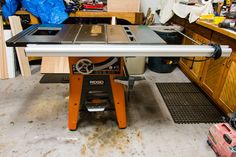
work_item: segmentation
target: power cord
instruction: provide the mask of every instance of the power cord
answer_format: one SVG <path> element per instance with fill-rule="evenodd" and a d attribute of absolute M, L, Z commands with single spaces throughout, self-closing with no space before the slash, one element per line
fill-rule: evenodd
<path fill-rule="evenodd" d="M 229 123 L 231 126 L 232 127 L 235 129 L 236 129 L 236 112 L 234 112 L 233 117 L 230 118 Z"/>

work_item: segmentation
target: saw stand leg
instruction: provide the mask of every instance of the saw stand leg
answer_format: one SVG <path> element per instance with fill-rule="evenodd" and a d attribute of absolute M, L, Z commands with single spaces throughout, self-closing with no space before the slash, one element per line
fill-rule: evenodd
<path fill-rule="evenodd" d="M 70 89 L 69 94 L 70 92 L 69 99 L 68 117 L 68 126 L 69 130 L 73 131 L 77 129 L 77 124 L 79 117 L 80 102 L 80 98 L 82 93 L 82 87 L 81 85 L 83 81 L 83 75 L 73 75 L 73 73 L 71 68 L 73 63 L 74 63 L 74 58 L 69 58 L 70 70 Z"/>
<path fill-rule="evenodd" d="M 114 81 L 114 76 L 110 76 L 110 79 L 113 97 L 115 107 L 116 115 L 118 126 L 121 130 L 122 129 L 126 128 L 127 124 L 126 123 L 126 109 L 125 98 L 125 94 L 124 85 L 121 84 Z"/>

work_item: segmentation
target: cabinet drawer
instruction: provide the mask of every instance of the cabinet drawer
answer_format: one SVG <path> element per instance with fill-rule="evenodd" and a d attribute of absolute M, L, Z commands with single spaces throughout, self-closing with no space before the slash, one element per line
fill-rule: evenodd
<path fill-rule="evenodd" d="M 171 22 L 175 22 L 173 23 L 184 26 L 185 24 L 186 19 L 181 18 L 175 15 L 174 15 L 172 19 L 171 18 Z"/>
<path fill-rule="evenodd" d="M 216 32 L 214 32 L 212 36 L 212 37 L 211 41 L 217 43 L 225 45 L 228 45 L 235 50 L 236 50 L 236 40 L 232 38 L 226 36 Z"/>
<path fill-rule="evenodd" d="M 201 26 L 195 23 L 189 24 L 191 23 L 187 23 L 186 25 L 185 23 L 185 27 L 193 31 L 198 34 L 199 34 L 208 39 L 211 39 L 212 33 L 213 32 L 209 29 Z"/>

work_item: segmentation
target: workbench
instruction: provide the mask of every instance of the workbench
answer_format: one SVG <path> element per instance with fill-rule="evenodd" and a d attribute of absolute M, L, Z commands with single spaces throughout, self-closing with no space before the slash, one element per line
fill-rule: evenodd
<path fill-rule="evenodd" d="M 143 13 L 139 12 L 105 12 L 101 11 L 97 12 L 79 11 L 75 12 L 77 13 L 70 13 L 70 17 L 77 17 L 94 18 L 107 18 L 116 17 L 118 19 L 122 19 L 127 21 L 131 23 L 132 24 L 142 24 L 143 20 L 143 15 L 144 17 Z"/>
<path fill-rule="evenodd" d="M 180 18 L 175 16 L 170 20 L 177 24 L 181 25 L 185 27 L 185 33 L 192 38 L 197 41 L 201 43 L 211 43 L 226 44 L 230 46 L 233 50 L 230 58 L 221 58 L 217 60 L 212 59 L 205 62 L 194 62 L 186 60 L 182 58 L 179 63 L 179 65 L 183 72 L 194 82 L 205 91 L 206 94 L 226 113 L 230 113 L 236 110 L 236 72 L 235 74 L 236 68 L 236 32 L 226 29 L 220 28 L 212 23 L 200 20 L 196 21 L 197 22 L 191 24 L 185 19 Z M 183 44 L 196 44 L 186 38 L 183 39 Z M 203 57 L 195 57 L 195 59 L 203 59 Z"/>
<path fill-rule="evenodd" d="M 142 24 L 144 15 L 142 12 L 108 12 L 100 11 L 96 12 L 82 11 L 77 11 L 77 12 L 69 14 L 69 17 L 73 17 L 90 18 L 107 18 L 116 17 L 118 19 L 122 19 L 127 21 L 131 23 L 132 24 Z M 34 16 L 30 13 L 26 11 L 18 11 L 17 10 L 16 15 L 29 15 L 31 20 L 30 23 L 31 24 L 38 24 L 39 22 L 38 18 Z"/>

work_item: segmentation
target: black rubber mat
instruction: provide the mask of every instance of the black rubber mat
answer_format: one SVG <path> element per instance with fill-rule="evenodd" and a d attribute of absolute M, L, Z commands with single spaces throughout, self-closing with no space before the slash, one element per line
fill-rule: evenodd
<path fill-rule="evenodd" d="M 43 74 L 45 75 L 41 78 L 40 83 L 44 84 L 45 83 L 69 83 L 69 74 Z"/>
<path fill-rule="evenodd" d="M 224 120 L 222 118 L 224 115 L 216 106 L 198 87 L 191 83 L 156 83 L 157 86 L 166 104 L 175 123 L 216 123 L 221 122 Z"/>

